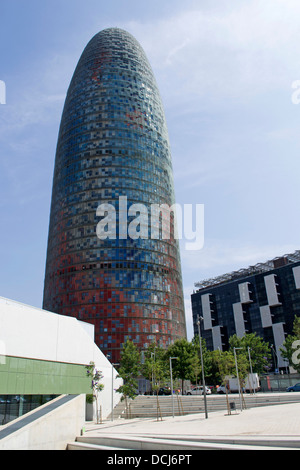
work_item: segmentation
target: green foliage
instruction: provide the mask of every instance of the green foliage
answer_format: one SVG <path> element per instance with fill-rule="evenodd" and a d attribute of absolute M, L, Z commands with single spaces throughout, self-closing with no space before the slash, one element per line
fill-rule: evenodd
<path fill-rule="evenodd" d="M 293 332 L 296 338 L 299 339 L 300 339 L 300 317 L 298 317 L 296 316 L 294 320 L 293 328 Z"/>
<path fill-rule="evenodd" d="M 249 352 L 250 350 L 250 355 L 252 367 L 253 372 L 260 374 L 265 373 L 268 369 L 270 364 L 271 356 L 271 351 L 268 343 L 264 342 L 262 338 L 258 336 L 254 333 L 244 335 L 242 338 L 237 337 L 237 335 L 233 335 L 229 340 L 230 350 L 233 352 L 234 347 L 243 349 L 236 351 L 238 356 L 245 355 L 244 363 L 249 362 L 248 373 L 250 369 Z M 241 362 L 243 360 L 240 358 Z"/>
<path fill-rule="evenodd" d="M 119 375 L 117 376 L 123 378 L 123 385 L 119 387 L 116 391 L 122 394 L 122 400 L 129 398 L 135 399 L 138 386 L 136 378 L 139 374 L 140 370 L 140 355 L 137 348 L 131 340 L 127 340 L 123 348 L 121 355 L 121 359 L 120 366 L 118 371 Z"/>
<path fill-rule="evenodd" d="M 93 394 L 87 394 L 86 397 L 86 403 L 92 404 L 94 400 L 94 398 L 95 398 Z"/>
<path fill-rule="evenodd" d="M 167 378 L 169 373 L 168 370 L 168 365 L 166 359 L 166 354 L 165 350 L 158 346 L 153 342 L 145 352 L 144 357 L 144 361 L 141 367 L 141 372 L 143 376 L 147 378 L 151 382 L 152 386 L 152 390 L 158 391 Z"/>
<path fill-rule="evenodd" d="M 236 368 L 234 354 L 234 348 L 238 348 L 236 352 L 239 376 L 241 383 L 250 372 L 249 350 L 251 359 L 252 371 L 258 373 L 265 373 L 270 363 L 271 355 L 270 346 L 255 334 L 246 334 L 244 337 L 240 338 L 235 335 L 230 338 L 229 343 L 230 347 L 229 351 L 211 351 L 207 350 L 206 343 L 203 338 L 201 342 L 204 367 L 205 382 L 214 385 L 224 382 L 226 376 L 236 376 Z M 179 359 L 172 362 L 173 376 L 183 380 L 190 380 L 194 383 L 201 379 L 201 372 L 200 350 L 199 337 L 196 335 L 190 343 L 185 339 L 177 340 L 174 344 L 170 346 L 166 352 L 167 357 L 173 356 Z"/>
<path fill-rule="evenodd" d="M 128 340 L 125 343 L 121 353 L 121 359 L 120 366 L 118 371 L 120 376 L 123 378 L 123 375 L 132 375 L 136 376 L 139 374 L 140 364 L 140 355 L 138 350 L 135 344 L 132 341 Z"/>
<path fill-rule="evenodd" d="M 193 338 L 192 343 L 194 350 L 194 355 L 192 358 L 190 379 L 193 383 L 197 383 L 199 377 L 200 381 L 201 381 L 202 372 L 201 361 L 200 344 L 199 337 L 198 335 Z M 212 367 L 211 352 L 207 348 L 205 339 L 201 338 L 201 346 L 203 359 L 204 371 L 205 378 L 209 381 L 212 381 Z"/>
<path fill-rule="evenodd" d="M 87 372 L 87 376 L 91 379 L 91 384 L 92 394 L 87 394 L 86 399 L 87 403 L 91 403 L 95 400 L 96 400 L 97 422 L 98 424 L 100 417 L 100 413 L 98 401 L 98 393 L 102 391 L 104 388 L 104 384 L 101 383 L 101 379 L 103 378 L 102 372 L 97 369 L 96 370 L 95 363 L 91 361 L 86 367 Z"/>
<path fill-rule="evenodd" d="M 233 352 L 229 351 L 223 351 L 215 350 L 210 353 L 212 367 L 214 379 L 214 385 L 220 384 L 225 382 L 226 375 L 227 376 L 235 375 L 235 361 Z"/>
<path fill-rule="evenodd" d="M 97 369 L 96 370 L 95 363 L 91 361 L 87 367 L 86 365 L 87 373 L 88 376 L 91 380 L 91 388 L 93 392 L 93 396 L 96 397 L 98 392 L 102 391 L 104 389 L 104 385 L 100 382 L 103 377 L 102 372 Z"/>
<path fill-rule="evenodd" d="M 126 341 L 122 350 L 120 366 L 118 372 L 123 381 L 123 385 L 116 391 L 123 394 L 122 399 L 132 398 L 136 397 L 137 387 L 136 379 L 140 373 L 152 383 L 152 390 L 157 390 L 170 380 L 170 357 L 176 357 L 172 362 L 172 371 L 173 379 L 181 379 L 183 388 L 183 380 L 189 380 L 193 383 L 201 383 L 202 373 L 201 366 L 199 337 L 195 336 L 191 342 L 183 338 L 176 341 L 165 350 L 153 343 L 143 353 L 143 363 L 141 363 L 138 349 L 130 340 Z M 240 338 L 235 335 L 229 339 L 229 351 L 208 351 L 204 338 L 200 339 L 203 359 L 205 381 L 211 385 L 217 385 L 224 382 L 227 376 L 236 376 L 236 370 L 234 354 L 234 348 L 238 348 L 236 354 L 240 381 L 242 382 L 250 371 L 249 350 L 251 359 L 252 371 L 260 374 L 266 372 L 270 362 L 271 356 L 270 346 L 258 336 L 252 333 Z M 300 327 L 300 320 L 295 327 L 299 333 Z"/>
<path fill-rule="evenodd" d="M 171 357 L 176 357 L 177 359 L 172 361 L 172 371 L 173 377 L 181 379 L 182 383 L 182 390 L 183 388 L 183 381 L 189 379 L 193 372 L 193 367 L 195 367 L 195 361 L 196 351 L 194 346 L 192 342 L 189 342 L 183 338 L 175 341 L 168 349 L 165 356 L 169 359 Z"/>

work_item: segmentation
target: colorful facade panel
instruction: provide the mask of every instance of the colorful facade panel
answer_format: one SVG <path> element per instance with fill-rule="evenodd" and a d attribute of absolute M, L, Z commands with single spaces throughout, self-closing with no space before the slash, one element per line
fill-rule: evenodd
<path fill-rule="evenodd" d="M 186 335 L 179 249 L 178 241 L 172 236 L 167 239 L 152 239 L 150 222 L 147 237 L 135 239 L 119 237 L 120 223 L 119 200 L 126 197 L 128 211 L 132 204 L 143 204 L 150 216 L 152 204 L 174 205 L 173 173 L 167 128 L 162 103 L 152 70 L 142 48 L 131 35 L 116 27 L 100 32 L 89 42 L 80 59 L 68 90 L 59 133 L 54 173 L 45 280 L 43 309 L 70 316 L 94 323 L 97 345 L 115 361 L 119 360 L 120 350 L 127 337 L 135 342 L 140 349 L 145 349 L 153 340 L 165 348 L 176 339 Z M 113 205 L 116 211 L 117 235 L 115 239 L 100 240 L 97 234 L 97 225 L 100 219 L 96 209 L 103 203 Z M 174 226 L 171 217 L 171 234 Z"/>

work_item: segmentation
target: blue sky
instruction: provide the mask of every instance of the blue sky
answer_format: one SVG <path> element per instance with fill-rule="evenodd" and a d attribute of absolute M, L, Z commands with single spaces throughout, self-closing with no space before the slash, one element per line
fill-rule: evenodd
<path fill-rule="evenodd" d="M 7 90 L 6 105 L 0 105 L 0 207 L 1 222 L 0 243 L 0 295 L 38 307 L 42 304 L 43 286 L 52 180 L 57 134 L 66 92 L 77 62 L 84 48 L 93 35 L 107 27 L 115 26 L 125 29 L 135 36 L 144 49 L 155 73 L 165 108 L 173 159 L 177 203 L 205 204 L 205 247 L 197 252 L 185 251 L 183 243 L 181 252 L 188 332 L 192 336 L 190 298 L 194 282 L 248 266 L 299 249 L 300 106 L 292 102 L 293 82 L 300 79 L 299 28 L 300 4 L 299 0 L 191 1 L 164 0 L 147 2 L 113 0 L 106 2 L 99 0 L 2 0 L 0 7 L 0 80 L 5 81 Z"/>

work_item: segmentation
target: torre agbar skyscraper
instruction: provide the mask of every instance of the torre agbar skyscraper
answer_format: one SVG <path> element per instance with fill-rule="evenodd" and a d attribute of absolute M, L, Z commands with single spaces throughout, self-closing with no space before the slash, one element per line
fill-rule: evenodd
<path fill-rule="evenodd" d="M 68 90 L 61 121 L 57 145 L 53 183 L 44 290 L 43 308 L 59 314 L 72 316 L 95 325 L 95 342 L 113 362 L 119 361 L 121 348 L 128 338 L 142 351 L 153 343 L 165 348 L 175 340 L 186 336 L 186 330 L 179 249 L 179 244 L 171 229 L 170 237 L 151 237 L 150 213 L 152 204 L 173 206 L 174 202 L 173 174 L 168 135 L 162 102 L 151 67 L 142 48 L 132 35 L 118 28 L 108 28 L 95 35 L 87 45 L 78 63 Z M 132 204 L 142 204 L 149 213 L 149 227 L 146 237 L 140 223 L 140 237 L 124 236 L 120 236 L 121 202 L 126 205 L 128 226 L 134 218 L 129 216 Z M 115 208 L 116 236 L 99 237 L 97 226 L 105 217 L 100 217 L 98 209 L 103 203 Z M 171 225 L 175 222 L 171 211 Z"/>

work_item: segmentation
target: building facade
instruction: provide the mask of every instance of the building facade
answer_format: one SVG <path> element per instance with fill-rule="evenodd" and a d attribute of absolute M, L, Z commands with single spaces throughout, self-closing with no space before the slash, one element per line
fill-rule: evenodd
<path fill-rule="evenodd" d="M 173 231 L 174 218 L 170 215 L 170 238 L 158 237 L 151 237 L 151 223 L 145 228 L 145 217 L 150 216 L 152 206 L 164 204 L 169 207 L 174 204 L 173 172 L 167 128 L 162 103 L 154 76 L 143 49 L 130 34 L 117 28 L 110 28 L 99 33 L 88 43 L 79 61 L 67 93 L 58 139 L 54 173 L 45 277 L 43 308 L 61 314 L 75 317 L 94 324 L 96 344 L 116 363 L 119 359 L 122 346 L 127 339 L 132 340 L 142 351 L 153 341 L 163 347 L 186 335 L 179 246 Z M 99 227 L 112 206 L 114 210 L 115 233 L 109 230 L 99 236 Z M 129 236 L 130 221 L 137 226 L 137 220 L 131 216 L 139 211 L 147 211 L 133 236 Z"/>
<path fill-rule="evenodd" d="M 200 319 L 200 326 L 201 334 L 205 339 L 209 350 L 227 350 L 229 338 L 235 334 L 240 338 L 249 333 L 255 333 L 271 346 L 273 354 L 273 368 L 285 371 L 289 364 L 281 357 L 280 350 L 287 334 L 292 334 L 294 318 L 300 315 L 300 251 L 243 269 L 222 276 L 196 283 L 197 291 L 191 295 L 193 316 L 194 332 L 198 335 L 198 315 Z"/>
<path fill-rule="evenodd" d="M 103 377 L 100 382 L 105 386 L 99 395 L 102 407 L 103 419 L 111 413 L 112 408 L 120 401 L 122 395 L 114 391 L 123 383 L 121 379 L 117 377 L 117 372 L 109 361 L 94 342 L 94 326 L 84 322 L 23 304 L 0 296 L 0 426 L 29 412 L 52 399 L 61 395 L 83 395 L 92 393 L 91 380 L 88 376 L 86 366 L 93 361 L 97 369 L 101 371 Z M 112 384 L 112 375 L 114 379 Z"/>

